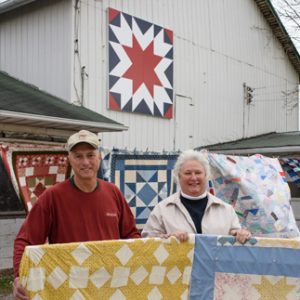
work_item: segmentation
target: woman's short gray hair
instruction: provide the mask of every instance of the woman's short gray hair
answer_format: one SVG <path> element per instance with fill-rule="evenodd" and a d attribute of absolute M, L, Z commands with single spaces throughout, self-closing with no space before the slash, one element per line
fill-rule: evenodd
<path fill-rule="evenodd" d="M 209 163 L 207 157 L 205 153 L 189 149 L 190 150 L 186 150 L 180 154 L 175 164 L 173 172 L 174 172 L 174 176 L 177 183 L 179 183 L 179 174 L 184 163 L 188 161 L 193 160 L 200 162 L 203 167 L 205 171 L 205 174 L 207 181 L 210 177 L 210 170 Z"/>

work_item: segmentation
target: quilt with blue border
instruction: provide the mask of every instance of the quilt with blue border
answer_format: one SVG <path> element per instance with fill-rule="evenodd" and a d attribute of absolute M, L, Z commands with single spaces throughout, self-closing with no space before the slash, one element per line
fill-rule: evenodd
<path fill-rule="evenodd" d="M 134 215 L 138 229 L 142 229 L 148 218 L 150 213 L 156 204 L 167 197 L 175 191 L 175 185 L 173 181 L 173 168 L 177 158 L 177 155 L 157 154 L 125 154 L 112 153 L 111 162 L 111 181 L 117 185 L 124 195 Z"/>
<path fill-rule="evenodd" d="M 245 300 L 274 299 L 300 299 L 300 262 L 298 258 L 300 253 L 300 239 L 253 238 L 244 245 L 239 244 L 234 237 L 197 235 L 195 241 L 195 246 L 192 275 L 191 279 L 190 300 L 224 300 L 241 299 Z"/>

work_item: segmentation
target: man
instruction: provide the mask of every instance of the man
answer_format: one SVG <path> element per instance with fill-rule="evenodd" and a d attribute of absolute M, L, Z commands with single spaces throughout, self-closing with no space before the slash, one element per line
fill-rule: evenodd
<path fill-rule="evenodd" d="M 69 153 L 68 158 L 74 173 L 72 177 L 47 189 L 39 198 L 28 215 L 21 228 L 15 240 L 14 247 L 14 273 L 15 277 L 14 284 L 13 293 L 16 299 L 29 299 L 25 290 L 20 284 L 18 271 L 23 252 L 27 245 L 36 245 L 45 243 L 46 239 L 50 243 L 61 243 L 133 238 L 139 238 L 140 234 L 135 225 L 135 221 L 130 209 L 124 197 L 116 186 L 112 184 L 97 178 L 97 173 L 100 163 L 99 143 L 97 135 L 85 130 L 82 130 L 72 135 L 68 139 L 66 147 Z"/>

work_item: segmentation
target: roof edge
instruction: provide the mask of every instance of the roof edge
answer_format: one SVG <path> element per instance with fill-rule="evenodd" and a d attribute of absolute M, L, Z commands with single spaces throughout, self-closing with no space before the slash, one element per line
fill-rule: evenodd
<path fill-rule="evenodd" d="M 48 122 L 50 121 L 55 122 L 60 124 L 77 125 L 79 121 L 83 126 L 97 127 L 110 130 L 121 131 L 128 130 L 128 127 L 124 125 L 116 123 L 112 123 L 96 122 L 86 121 L 75 119 L 69 119 L 63 118 L 53 117 L 42 115 L 31 114 L 19 112 L 15 112 L 4 110 L 0 110 L 0 116 L 10 118 L 22 118 L 27 120 L 34 121 Z"/>
<path fill-rule="evenodd" d="M 253 136 L 246 138 L 242 138 L 235 140 L 227 141 L 225 142 L 212 144 L 203 146 L 197 147 L 194 149 L 199 150 L 204 149 L 217 146 L 225 146 L 230 144 L 231 146 L 234 143 L 238 143 L 242 141 L 254 139 L 262 137 L 266 137 L 266 136 L 274 134 L 278 134 L 280 132 L 277 132 L 273 131 L 275 132 L 270 132 L 254 136 Z"/>
<path fill-rule="evenodd" d="M 278 14 L 271 1 L 272 0 L 254 0 L 270 27 L 273 33 L 278 40 L 282 46 L 285 52 L 298 74 L 300 81 L 300 55 L 294 43 L 282 22 Z M 275 25 L 271 23 L 275 20 Z M 279 33 L 276 27 L 278 27 L 280 31 Z M 273 21 L 272 19 L 273 16 Z"/>
<path fill-rule="evenodd" d="M 37 0 L 8 0 L 0 4 L 0 14 L 4 13 L 17 8 L 19 7 L 35 1 Z"/>
<path fill-rule="evenodd" d="M 283 147 L 276 147 L 256 148 L 248 148 L 225 150 L 209 150 L 208 148 L 208 151 L 213 153 L 232 154 L 246 154 L 244 155 L 253 154 L 263 154 L 276 153 L 280 154 L 285 153 L 289 153 L 300 152 L 300 146 L 287 146 Z"/>

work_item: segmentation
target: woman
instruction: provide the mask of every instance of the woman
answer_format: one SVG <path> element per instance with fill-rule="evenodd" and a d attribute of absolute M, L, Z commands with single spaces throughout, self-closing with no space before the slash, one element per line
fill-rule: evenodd
<path fill-rule="evenodd" d="M 176 180 L 180 187 L 179 191 L 157 204 L 151 213 L 147 222 L 142 232 L 142 237 L 164 237 L 175 236 L 182 242 L 188 240 L 188 233 L 224 235 L 234 235 L 240 243 L 244 243 L 251 237 L 251 233 L 247 229 L 242 229 L 233 207 L 208 192 L 207 192 L 209 172 L 209 164 L 204 154 L 193 150 L 187 150 L 179 156 L 174 168 L 174 175 Z"/>

